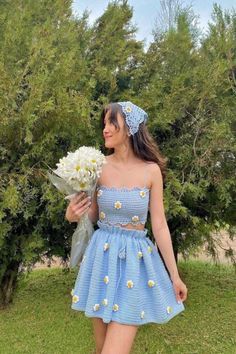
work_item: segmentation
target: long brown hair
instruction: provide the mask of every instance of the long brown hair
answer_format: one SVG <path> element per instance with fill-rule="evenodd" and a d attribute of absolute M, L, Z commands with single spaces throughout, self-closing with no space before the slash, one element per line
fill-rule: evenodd
<path fill-rule="evenodd" d="M 148 130 L 146 125 L 143 121 L 139 126 L 138 132 L 130 136 L 132 146 L 135 156 L 145 161 L 156 162 L 159 166 L 162 174 L 163 182 L 165 182 L 166 174 L 166 167 L 168 159 L 161 154 L 158 146 L 156 142 L 153 137 Z M 101 125 L 102 131 L 104 128 L 104 120 L 105 116 L 108 111 L 110 112 L 109 117 L 109 121 L 118 129 L 120 129 L 117 119 L 117 113 L 120 113 L 124 120 L 127 127 L 128 128 L 127 124 L 126 124 L 125 115 L 122 111 L 121 106 L 117 103 L 108 103 L 103 109 L 101 115 Z M 108 155 L 114 153 L 114 148 L 106 148 L 104 145 L 104 149 L 108 151 Z"/>

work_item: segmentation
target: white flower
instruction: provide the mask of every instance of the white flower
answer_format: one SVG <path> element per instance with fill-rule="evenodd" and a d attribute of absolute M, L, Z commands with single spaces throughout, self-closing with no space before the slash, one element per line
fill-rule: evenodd
<path fill-rule="evenodd" d="M 118 311 L 119 307 L 119 305 L 118 304 L 114 304 L 113 307 L 113 311 L 116 311 L 114 312 Z"/>
<path fill-rule="evenodd" d="M 152 287 L 156 284 L 155 283 L 153 280 L 149 280 L 148 282 L 148 286 L 151 287 Z"/>
<path fill-rule="evenodd" d="M 145 313 L 144 311 L 141 311 L 140 316 L 143 320 Z"/>
<path fill-rule="evenodd" d="M 140 195 L 143 199 L 146 195 L 146 192 L 144 191 L 140 191 Z"/>
<path fill-rule="evenodd" d="M 122 205 L 122 204 L 120 201 L 116 201 L 114 204 L 114 206 L 116 209 L 120 209 Z"/>
<path fill-rule="evenodd" d="M 97 192 L 97 196 L 100 197 L 102 194 L 103 192 L 100 188 Z"/>
<path fill-rule="evenodd" d="M 73 303 L 77 303 L 79 300 L 79 296 L 75 295 L 73 295 L 72 300 Z"/>
<path fill-rule="evenodd" d="M 103 248 L 104 250 L 105 251 L 109 249 L 109 243 L 105 243 Z"/>
<path fill-rule="evenodd" d="M 105 306 L 109 305 L 108 304 L 108 299 L 105 298 L 102 300 L 102 304 Z"/>
<path fill-rule="evenodd" d="M 133 288 L 134 284 L 132 280 L 128 280 L 127 283 L 127 287 L 129 288 Z"/>
<path fill-rule="evenodd" d="M 108 284 L 109 282 L 109 277 L 107 276 L 105 276 L 103 280 L 105 284 Z"/>
<path fill-rule="evenodd" d="M 143 256 L 143 254 L 140 250 L 138 253 L 138 258 L 142 258 Z"/>
<path fill-rule="evenodd" d="M 95 304 L 93 307 L 94 312 L 95 311 L 99 310 L 100 306 L 100 304 Z"/>
<path fill-rule="evenodd" d="M 57 169 L 52 171 L 58 176 L 62 178 L 67 185 L 67 191 L 69 186 L 74 190 L 78 192 L 82 190 L 91 190 L 100 174 L 101 173 L 102 165 L 107 162 L 105 157 L 100 150 L 93 147 L 86 146 L 82 146 L 74 152 L 68 152 L 66 156 L 61 158 L 57 164 Z M 62 182 L 60 183 L 52 183 L 60 190 L 66 192 L 65 186 L 62 190 Z"/>
<path fill-rule="evenodd" d="M 166 311 L 167 309 L 167 313 L 169 313 L 173 312 L 173 308 L 171 306 L 167 306 Z"/>
<path fill-rule="evenodd" d="M 88 196 L 92 197 L 96 189 L 96 183 L 101 172 L 103 164 L 108 163 L 105 157 L 97 148 L 86 146 L 82 146 L 74 152 L 68 152 L 66 156 L 60 159 L 56 170 L 52 171 L 56 174 L 47 173 L 49 179 L 56 188 L 64 194 L 67 195 L 63 198 L 71 200 L 79 192 L 84 191 Z M 74 255 L 76 250 L 75 251 L 76 245 L 80 243 L 80 252 L 85 249 L 91 237 L 92 233 L 91 227 L 88 216 L 88 208 L 86 208 L 87 214 L 78 222 L 78 226 L 74 234 L 70 253 Z M 71 260 L 71 266 L 73 267 L 77 265 L 76 257 L 72 255 Z"/>
<path fill-rule="evenodd" d="M 132 110 L 133 109 L 129 106 L 127 106 L 125 110 L 128 112 L 131 112 Z"/>
<path fill-rule="evenodd" d="M 104 219 L 106 215 L 102 210 L 100 213 L 100 218 L 103 219 Z"/>

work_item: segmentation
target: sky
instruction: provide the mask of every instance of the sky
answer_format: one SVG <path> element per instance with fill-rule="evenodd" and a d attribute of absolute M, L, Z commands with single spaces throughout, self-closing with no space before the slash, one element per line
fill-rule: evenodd
<path fill-rule="evenodd" d="M 129 0 L 128 2 L 133 8 L 133 16 L 132 23 L 138 27 L 136 34 L 136 38 L 139 40 L 143 40 L 146 48 L 152 40 L 153 36 L 152 31 L 154 27 L 156 18 L 158 17 L 158 13 L 160 10 L 160 0 Z M 213 3 L 216 3 L 221 6 L 222 9 L 227 9 L 229 10 L 233 8 L 236 10 L 236 0 L 186 0 L 182 2 L 186 5 L 192 4 L 192 7 L 195 14 L 199 16 L 199 27 L 206 31 L 207 27 L 207 23 L 211 20 L 211 12 L 212 14 Z M 74 0 L 72 7 L 73 13 L 76 15 L 81 16 L 84 10 L 86 9 L 90 11 L 89 19 L 89 23 L 92 24 L 98 17 L 102 15 L 108 4 L 110 0 L 100 0 L 96 1 L 86 0 Z"/>

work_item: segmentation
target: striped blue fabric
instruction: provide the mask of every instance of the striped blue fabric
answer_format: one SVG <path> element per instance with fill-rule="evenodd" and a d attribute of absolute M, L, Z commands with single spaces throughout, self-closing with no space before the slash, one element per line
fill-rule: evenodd
<path fill-rule="evenodd" d="M 105 219 L 97 221 L 98 228 L 93 234 L 84 254 L 74 286 L 71 291 L 72 299 L 71 308 L 78 311 L 84 311 L 87 317 L 100 317 L 105 324 L 114 321 L 124 324 L 141 325 L 152 322 L 161 324 L 167 322 L 185 309 L 184 304 L 177 302 L 172 282 L 160 256 L 159 251 L 148 236 L 148 230 L 129 229 L 116 225 L 108 224 Z M 138 216 L 141 222 L 145 222 L 149 199 L 146 195 L 140 198 L 140 187 L 129 189 L 108 188 L 99 196 L 104 198 L 99 200 L 101 210 L 109 217 L 107 221 L 129 223 L 133 216 Z M 114 212 L 123 208 L 112 209 L 112 202 L 120 201 L 127 213 L 119 213 L 119 219 Z M 142 205 L 145 210 L 140 210 Z"/>
<path fill-rule="evenodd" d="M 99 220 L 112 225 L 119 224 L 124 225 L 130 223 L 134 225 L 141 224 L 145 224 L 147 217 L 148 210 L 149 204 L 149 196 L 150 192 L 149 188 L 145 187 L 134 187 L 130 189 L 123 187 L 119 188 L 102 186 L 97 186 L 97 200 L 99 211 Z"/>

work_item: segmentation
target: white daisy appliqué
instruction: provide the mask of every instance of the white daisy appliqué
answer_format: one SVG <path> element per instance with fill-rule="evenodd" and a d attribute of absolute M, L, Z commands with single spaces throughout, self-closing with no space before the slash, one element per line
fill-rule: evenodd
<path fill-rule="evenodd" d="M 102 300 L 102 304 L 105 306 L 109 305 L 108 304 L 108 299 L 105 298 Z"/>
<path fill-rule="evenodd" d="M 143 312 L 142 310 L 140 314 L 141 319 L 143 319 L 145 314 L 144 310 Z"/>
<path fill-rule="evenodd" d="M 109 277 L 107 276 L 105 276 L 103 280 L 105 284 L 108 284 L 109 282 Z"/>
<path fill-rule="evenodd" d="M 105 251 L 109 249 L 109 243 L 105 243 L 103 247 L 104 252 Z"/>
<path fill-rule="evenodd" d="M 143 254 L 140 250 L 138 253 L 138 257 L 139 259 L 143 257 Z"/>
<path fill-rule="evenodd" d="M 95 311 L 98 311 L 100 307 L 100 304 L 95 304 L 93 307 L 94 312 Z"/>
<path fill-rule="evenodd" d="M 102 210 L 100 213 L 100 217 L 101 219 L 105 219 L 105 215 L 106 216 L 104 212 Z"/>
<path fill-rule="evenodd" d="M 117 201 L 114 203 L 114 207 L 117 209 L 121 209 L 122 205 L 123 204 L 119 201 Z"/>
<path fill-rule="evenodd" d="M 129 106 L 128 106 L 124 109 L 128 112 L 131 112 L 132 110 L 133 109 Z"/>
<path fill-rule="evenodd" d="M 173 312 L 173 308 L 171 306 L 167 306 L 166 310 L 168 314 L 172 313 Z"/>
<path fill-rule="evenodd" d="M 72 300 L 73 303 L 77 303 L 79 300 L 79 296 L 75 295 L 73 295 Z"/>
<path fill-rule="evenodd" d="M 134 284 L 132 280 L 128 280 L 127 283 L 127 287 L 129 288 L 133 288 Z"/>
<path fill-rule="evenodd" d="M 119 310 L 119 305 L 118 304 L 114 304 L 113 307 L 113 311 L 115 311 L 115 312 Z"/>
<path fill-rule="evenodd" d="M 139 191 L 141 192 L 139 193 L 142 198 L 144 198 L 146 196 L 146 192 L 142 190 L 143 191 Z"/>
<path fill-rule="evenodd" d="M 154 287 L 155 283 L 155 281 L 151 280 L 148 281 L 148 286 L 150 287 Z"/>
<path fill-rule="evenodd" d="M 103 192 L 100 188 L 97 192 L 97 197 L 100 197 L 102 194 Z"/>

